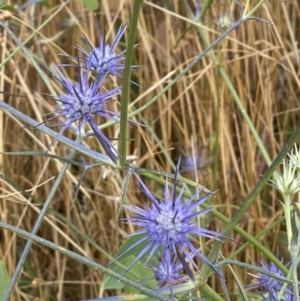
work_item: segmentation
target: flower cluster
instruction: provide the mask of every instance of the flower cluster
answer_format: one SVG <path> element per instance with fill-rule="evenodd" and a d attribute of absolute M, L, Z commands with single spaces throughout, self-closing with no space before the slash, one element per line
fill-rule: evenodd
<path fill-rule="evenodd" d="M 158 201 L 149 190 L 142 180 L 137 176 L 141 190 L 151 202 L 150 206 L 145 205 L 143 209 L 136 206 L 123 205 L 124 207 L 138 215 L 138 216 L 127 219 L 129 223 L 140 227 L 140 229 L 132 235 L 143 235 L 140 239 L 114 260 L 117 260 L 128 252 L 142 243 L 146 243 L 146 245 L 127 268 L 126 272 L 143 256 L 148 252 L 146 263 L 158 251 L 162 251 L 162 265 L 166 275 L 162 277 L 160 283 L 167 281 L 172 291 L 171 285 L 174 280 L 179 279 L 178 269 L 174 267 L 174 263 L 177 259 L 181 262 L 184 269 L 188 268 L 188 262 L 192 263 L 195 269 L 199 269 L 192 257 L 197 257 L 219 275 L 218 271 L 214 266 L 194 245 L 190 240 L 190 235 L 196 235 L 219 240 L 227 237 L 217 232 L 199 227 L 193 224 L 194 219 L 206 213 L 210 212 L 213 208 L 208 208 L 197 211 L 195 210 L 210 198 L 212 193 L 200 198 L 196 198 L 200 191 L 197 191 L 188 201 L 183 201 L 183 194 L 185 187 L 184 185 L 176 198 L 176 190 L 180 164 L 179 160 L 176 170 L 171 195 L 169 195 L 168 184 L 167 179 L 164 189 L 164 197 L 162 201 Z"/>
<path fill-rule="evenodd" d="M 56 73 L 51 73 L 67 92 L 63 95 L 53 97 L 58 103 L 57 111 L 53 112 L 54 116 L 48 119 L 48 121 L 61 117 L 65 119 L 60 125 L 61 129 L 50 145 L 50 147 L 63 132 L 68 128 L 76 132 L 81 142 L 87 123 L 89 125 L 105 151 L 112 161 L 117 162 L 118 158 L 118 152 L 108 138 L 102 132 L 98 127 L 92 115 L 97 115 L 105 118 L 109 120 L 118 121 L 120 116 L 117 112 L 110 111 L 106 106 L 110 103 L 120 94 L 121 88 L 120 86 L 108 91 L 104 91 L 103 84 L 108 74 L 121 77 L 125 66 L 120 61 L 125 59 L 124 51 L 118 54 L 115 52 L 116 48 L 126 29 L 128 22 L 120 27 L 115 39 L 111 45 L 107 45 L 101 35 L 99 23 L 97 21 L 97 26 L 99 34 L 99 48 L 93 48 L 85 36 L 84 39 L 91 48 L 91 52 L 86 52 L 81 46 L 76 47 L 86 56 L 83 58 L 77 58 L 78 64 L 78 83 L 71 82 L 60 70 L 56 65 L 55 68 Z M 96 78 L 90 81 L 90 73 L 96 70 Z M 73 65 L 64 65 L 68 67 Z M 77 123 L 77 127 L 73 125 Z"/>
<path fill-rule="evenodd" d="M 147 262 L 156 253 L 161 251 L 162 256 L 159 264 L 154 270 L 156 278 L 160 287 L 168 283 L 172 292 L 172 284 L 186 281 L 183 270 L 192 278 L 192 274 L 189 264 L 193 265 L 195 269 L 199 269 L 193 258 L 198 257 L 215 272 L 220 275 L 219 271 L 194 245 L 190 240 L 191 234 L 219 240 L 226 237 L 217 232 L 195 226 L 192 220 L 210 211 L 214 208 L 208 208 L 197 211 L 195 210 L 211 197 L 212 193 L 198 199 L 199 190 L 188 201 L 183 201 L 184 186 L 176 198 L 177 181 L 180 167 L 180 159 L 176 170 L 171 196 L 169 192 L 167 179 L 164 191 L 164 197 L 163 201 L 158 201 L 148 189 L 141 179 L 137 176 L 141 189 L 151 202 L 151 206 L 146 206 L 142 209 L 136 206 L 123 206 L 127 209 L 139 215 L 128 219 L 128 222 L 142 228 L 133 235 L 141 234 L 144 236 L 122 254 L 114 259 L 116 260 L 140 244 L 146 241 L 146 246 L 130 264 L 125 272 L 131 268 L 142 256 L 149 252 Z M 99 36 L 99 47 L 93 47 L 84 35 L 83 38 L 90 48 L 90 53 L 80 46 L 75 47 L 83 54 L 83 58 L 77 58 L 78 82 L 74 83 L 69 80 L 57 66 L 52 74 L 65 90 L 65 94 L 53 97 L 58 103 L 57 109 L 49 120 L 53 120 L 60 117 L 65 119 L 60 125 L 60 130 L 52 143 L 69 127 L 78 135 L 80 142 L 86 133 L 85 128 L 88 123 L 94 134 L 111 160 L 115 162 L 118 160 L 118 153 L 114 146 L 98 127 L 93 117 L 97 115 L 113 121 L 119 121 L 119 113 L 110 110 L 106 107 L 120 94 L 121 86 L 108 91 L 103 90 L 103 83 L 108 75 L 121 77 L 124 66 L 123 62 L 126 50 L 117 54 L 115 50 L 126 29 L 128 23 L 120 27 L 115 39 L 111 45 L 105 44 L 105 35 L 102 39 L 99 22 L 96 22 Z M 184 160 L 184 168 L 190 170 L 192 162 Z M 196 162 L 196 169 L 202 164 L 200 156 Z M 95 80 L 90 80 L 91 72 L 95 74 Z M 75 65 L 63 65 L 69 67 Z"/>
<path fill-rule="evenodd" d="M 214 209 L 208 208 L 198 210 L 214 193 L 199 197 L 200 190 L 187 200 L 183 200 L 184 186 L 176 193 L 179 171 L 184 172 L 194 171 L 201 168 L 210 160 L 203 162 L 202 157 L 196 154 L 195 156 L 185 156 L 181 164 L 179 159 L 175 173 L 171 193 L 169 193 L 169 183 L 167 178 L 162 199 L 158 200 L 150 191 L 138 175 L 136 175 L 141 190 L 150 201 L 150 205 L 146 205 L 142 208 L 131 205 L 122 206 L 137 215 L 126 220 L 140 229 L 131 235 L 141 235 L 141 237 L 124 252 L 115 258 L 113 263 L 141 244 L 146 244 L 126 269 L 124 274 L 136 263 L 146 255 L 146 262 L 158 253 L 162 253 L 159 263 L 154 269 L 154 275 L 158 282 L 158 288 L 167 284 L 173 294 L 172 285 L 187 281 L 184 271 L 191 279 L 193 275 L 190 265 L 197 271 L 198 266 L 193 258 L 198 258 L 223 279 L 223 271 L 206 258 L 190 239 L 192 235 L 211 239 L 220 240 L 228 237 L 221 233 L 197 226 L 193 221 Z M 78 82 L 71 82 L 57 66 L 52 74 L 65 90 L 65 94 L 51 97 L 59 104 L 48 121 L 63 117 L 64 121 L 60 123 L 60 129 L 50 146 L 55 142 L 60 135 L 68 128 L 74 131 L 81 142 L 86 133 L 86 126 L 89 125 L 104 150 L 113 162 L 117 162 L 119 158 L 117 150 L 107 137 L 103 134 L 94 120 L 94 116 L 99 116 L 118 123 L 121 114 L 108 109 L 108 105 L 120 95 L 121 85 L 108 91 L 104 89 L 104 80 L 109 76 L 123 77 L 125 54 L 126 50 L 117 53 L 116 49 L 126 30 L 128 23 L 121 25 L 112 44 L 108 45 L 101 33 L 100 25 L 97 19 L 97 27 L 99 38 L 99 43 L 97 47 L 92 46 L 87 37 L 83 35 L 83 39 L 91 49 L 87 52 L 84 47 L 76 46 L 83 57 L 70 57 L 77 61 L 78 75 Z M 299 151 L 296 155 L 290 154 L 290 164 L 283 164 L 283 174 L 275 173 L 272 184 L 284 195 L 300 191 L 300 176 L 297 172 L 299 168 Z M 256 283 L 249 285 L 247 289 L 264 290 L 264 293 L 258 292 L 264 300 L 270 300 L 280 301 L 278 294 L 282 289 L 284 282 L 262 273 L 256 276 Z M 263 267 L 269 272 L 280 277 L 285 277 L 284 273 L 274 265 L 263 262 Z M 230 16 L 226 14 L 219 19 L 219 25 L 223 30 L 231 25 Z M 284 293 L 285 300 L 293 300 L 295 294 L 289 285 Z M 200 15 L 201 1 L 197 1 L 197 19 Z M 96 77 L 91 80 L 91 73 Z M 61 66 L 75 66 L 69 64 Z"/>

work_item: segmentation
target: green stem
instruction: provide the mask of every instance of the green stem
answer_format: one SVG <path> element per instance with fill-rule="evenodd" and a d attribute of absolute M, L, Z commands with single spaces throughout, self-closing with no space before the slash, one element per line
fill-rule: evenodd
<path fill-rule="evenodd" d="M 265 1 L 266 3 L 266 0 L 261 0 L 253 9 L 248 12 L 250 13 L 247 13 L 247 16 L 252 16 L 261 6 Z"/>
<path fill-rule="evenodd" d="M 235 102 L 247 125 L 248 125 L 249 129 L 253 136 L 258 147 L 268 166 L 270 166 L 272 162 L 272 161 L 262 141 L 253 124 L 251 119 L 245 109 L 238 95 L 229 78 L 225 71 L 221 66 L 220 68 L 220 72 L 231 94 L 232 95 Z"/>
<path fill-rule="evenodd" d="M 210 286 L 206 284 L 202 286 L 201 287 L 201 293 L 205 295 L 205 297 L 209 297 L 208 300 L 217 301 L 224 301 L 224 299 L 216 292 L 215 291 L 215 290 L 210 287 Z"/>
<path fill-rule="evenodd" d="M 122 93 L 121 109 L 120 122 L 120 149 L 119 147 L 120 155 L 120 165 L 124 166 L 126 162 L 126 154 L 127 144 L 126 146 L 127 138 L 127 126 L 128 112 L 128 108 L 130 93 L 130 86 L 131 68 L 134 48 L 136 36 L 138 20 L 139 13 L 143 2 L 143 0 L 135 0 L 134 3 L 131 22 L 130 25 L 130 30 L 129 37 L 126 54 L 125 67 L 123 78 Z"/>
<path fill-rule="evenodd" d="M 206 12 L 210 7 L 212 4 L 213 0 L 208 0 L 204 1 L 204 2 L 201 8 L 200 16 L 199 20 L 201 24 L 202 22 L 203 24 L 205 16 Z"/>
<path fill-rule="evenodd" d="M 298 275 L 297 271 L 298 267 L 297 261 L 299 253 L 299 229 L 297 220 L 298 216 L 296 210 L 292 212 L 292 205 L 290 195 L 286 195 L 288 196 L 284 196 L 284 208 L 286 224 L 288 237 L 288 242 L 289 244 L 288 249 L 290 253 L 291 259 L 291 269 L 290 271 L 292 275 L 293 281 L 294 300 L 299 301 L 299 294 Z"/>
<path fill-rule="evenodd" d="M 283 196 L 284 200 L 284 211 L 286 226 L 288 241 L 288 250 L 290 251 L 291 246 L 292 234 L 291 214 L 291 202 L 290 195 L 288 194 Z"/>

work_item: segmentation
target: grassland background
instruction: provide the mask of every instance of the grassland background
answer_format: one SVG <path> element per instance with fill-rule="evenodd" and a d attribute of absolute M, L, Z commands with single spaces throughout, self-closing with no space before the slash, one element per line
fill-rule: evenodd
<path fill-rule="evenodd" d="M 230 219 L 268 167 L 226 84 L 218 71 L 218 67 L 209 54 L 154 104 L 138 117 L 139 121 L 148 123 L 148 127 L 132 126 L 128 128 L 128 151 L 137 166 L 173 172 L 164 154 L 165 150 L 175 162 L 180 156 L 196 154 L 202 157 L 202 168 L 197 171 L 184 174 L 212 190 L 219 190 L 211 202 Z M 271 158 L 275 157 L 294 130 L 299 126 L 300 76 L 299 44 L 300 34 L 300 3 L 295 0 L 267 0 L 255 15 L 273 23 L 273 26 L 255 21 L 249 21 L 230 34 L 214 51 L 250 117 Z M 134 60 L 139 67 L 132 77 L 140 86 L 132 86 L 130 110 L 140 107 L 154 96 L 206 47 L 187 14 L 183 1 L 164 1 L 145 1 L 139 21 Z M 70 211 L 77 182 L 83 170 L 78 167 L 71 167 L 52 203 L 52 208 L 63 215 L 109 253 L 114 254 L 127 235 L 134 231 L 132 227 L 116 220 L 122 191 L 123 175 L 109 168 L 93 168 L 84 176 L 76 205 Z M 97 297 L 102 274 L 47 248 L 34 244 L 11 300 L 77 300 Z M 60 161 L 44 157 L 2 155 L 0 159 L 1 172 L 11 183 L 1 180 L 0 219 L 28 231 L 32 229 L 41 207 L 37 202 L 21 193 L 19 189 L 27 190 L 38 199 L 44 202 L 62 165 Z M 81 34 L 87 35 L 93 45 L 98 43 L 94 13 L 87 10 L 79 0 L 74 0 L 52 21 L 39 31 L 27 46 L 36 60 L 51 69 L 52 65 L 69 62 L 57 53 L 64 53 L 77 56 L 76 44 L 83 45 Z M 25 97 L 2 95 L 4 101 L 40 122 L 46 119 L 45 114 L 53 111 L 54 102 L 45 95 L 49 91 L 24 53 L 20 51 L 0 70 L 0 90 Z M 30 129 L 6 112 L 0 111 L 0 149 L 6 151 L 45 151 L 52 139 L 35 129 Z M 42 237 L 106 265 L 109 261 L 69 228 L 49 213 L 38 233 Z M 254 235 L 266 228 L 282 215 L 282 209 L 276 194 L 267 186 L 244 217 L 240 226 Z M 38 5 L 12 15 L 8 24 L 22 42 L 62 4 L 55 0 L 49 9 Z M 133 0 L 110 1 L 103 0 L 97 13 L 102 27 L 106 29 L 108 41 L 112 41 L 120 24 L 130 19 Z M 229 12 L 233 21 L 242 16 L 232 1 L 215 1 L 206 13 L 204 26 L 211 42 L 221 34 L 216 19 Z M 0 230 L 0 258 L 6 264 L 9 274 L 13 272 L 26 241 L 7 230 Z M 281 225 L 261 237 L 261 243 L 284 257 L 286 252 L 285 227 Z M 247 263 L 260 262 L 260 255 L 250 244 L 236 259 Z M 2 32 L 0 48 L 2 62 L 16 47 L 15 43 Z M 143 204 L 146 200 L 131 182 L 126 196 L 133 204 Z M 66 157 L 70 149 L 57 142 L 50 153 Z M 227 258 L 240 245 L 230 242 L 222 247 L 222 255 Z M 220 232 L 225 225 L 208 216 L 207 226 Z M 249 283 L 250 279 L 245 270 L 235 269 L 244 284 Z M 104 130 L 109 137 L 117 137 L 119 129 L 117 125 Z M 87 146 L 99 150 L 99 145 L 94 138 L 84 141 Z M 146 181 L 150 188 L 159 194 L 162 187 L 151 181 Z M 72 79 L 76 79 L 76 69 L 69 68 L 65 71 Z M 221 291 L 219 283 L 214 277 L 210 283 L 217 291 Z M 49 79 L 59 94 L 61 88 L 49 74 Z M 229 291 L 236 288 L 230 277 L 227 281 Z M 128 35 L 127 31 L 122 45 L 125 49 Z M 114 109 L 119 110 L 119 102 L 114 102 Z M 195 2 L 188 1 L 193 11 Z M 107 82 L 108 89 L 116 84 Z M 74 138 L 71 133 L 65 132 L 68 137 Z M 243 243 L 239 236 L 232 236 Z M 253 7 L 258 1 L 250 1 Z M 127 212 L 123 212 L 121 217 L 127 216 Z M 79 154 L 76 160 L 83 160 Z"/>

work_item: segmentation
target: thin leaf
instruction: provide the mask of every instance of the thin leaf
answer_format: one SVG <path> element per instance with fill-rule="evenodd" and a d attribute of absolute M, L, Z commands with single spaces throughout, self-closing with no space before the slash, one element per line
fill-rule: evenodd
<path fill-rule="evenodd" d="M 3 261 L 0 260 L 0 300 L 2 300 L 5 294 L 7 288 L 10 281 L 10 280 L 7 269 Z"/>

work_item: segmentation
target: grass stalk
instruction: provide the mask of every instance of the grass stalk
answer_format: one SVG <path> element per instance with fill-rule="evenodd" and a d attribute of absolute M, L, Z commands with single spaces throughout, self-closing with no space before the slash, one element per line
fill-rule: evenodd
<path fill-rule="evenodd" d="M 120 165 L 124 166 L 126 162 L 127 139 L 128 105 L 129 105 L 131 77 L 131 71 L 132 61 L 137 30 L 139 13 L 143 3 L 143 0 L 135 0 L 134 2 L 131 21 L 130 26 L 130 30 L 129 37 L 126 54 L 125 67 L 123 78 L 122 93 L 121 109 L 120 118 Z"/>

